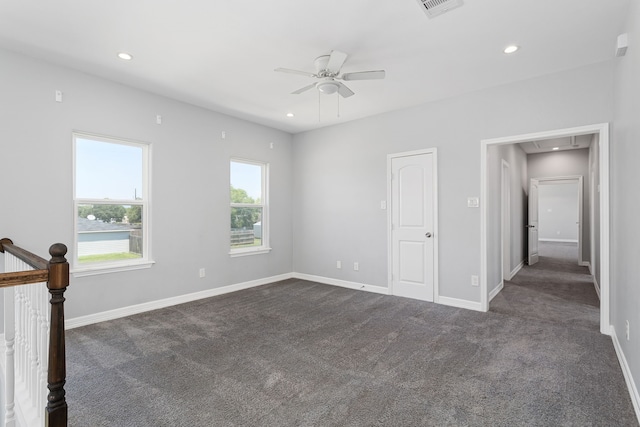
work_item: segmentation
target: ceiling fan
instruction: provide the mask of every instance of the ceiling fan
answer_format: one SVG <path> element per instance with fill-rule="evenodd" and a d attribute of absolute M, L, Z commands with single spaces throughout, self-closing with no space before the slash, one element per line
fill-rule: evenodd
<path fill-rule="evenodd" d="M 328 55 L 322 55 L 315 59 L 314 63 L 316 70 L 316 74 L 312 73 L 284 68 L 276 68 L 275 71 L 301 75 L 318 79 L 319 81 L 292 92 L 292 94 L 300 94 L 311 89 L 316 88 L 320 93 L 331 94 L 338 92 L 342 97 L 346 98 L 355 95 L 353 91 L 340 81 L 366 80 L 381 79 L 385 79 L 385 71 L 383 70 L 352 72 L 340 74 L 340 70 L 347 58 L 348 54 L 335 50 Z"/>

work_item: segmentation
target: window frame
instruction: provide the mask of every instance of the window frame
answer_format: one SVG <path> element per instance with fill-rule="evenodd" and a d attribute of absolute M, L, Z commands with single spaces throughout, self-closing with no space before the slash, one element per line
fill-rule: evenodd
<path fill-rule="evenodd" d="M 272 249 L 270 246 L 269 206 L 269 187 L 268 183 L 269 177 L 269 163 L 267 162 L 235 157 L 231 157 L 229 161 L 229 184 L 228 186 L 229 208 L 227 217 L 230 221 L 232 208 L 240 208 L 244 207 L 255 208 L 262 208 L 261 224 L 262 242 L 261 246 L 254 246 L 242 248 L 234 248 L 230 246 L 231 238 L 231 232 L 230 223 L 228 225 L 228 231 L 229 253 L 230 257 L 236 257 L 269 253 Z M 231 184 L 231 163 L 242 163 L 261 167 L 261 197 L 260 204 L 254 203 L 235 203 L 231 201 L 231 194 L 230 190 Z"/>
<path fill-rule="evenodd" d="M 74 234 L 73 259 L 71 263 L 71 272 L 75 277 L 79 277 L 109 273 L 149 268 L 155 263 L 152 259 L 151 252 L 151 149 L 151 143 L 130 140 L 78 131 L 72 131 L 72 142 L 73 162 L 72 166 L 73 180 L 72 190 L 73 208 L 73 226 Z M 142 199 L 106 199 L 84 198 L 77 197 L 76 189 L 77 179 L 76 173 L 77 167 L 77 143 L 78 139 L 142 148 Z M 97 262 L 85 264 L 80 264 L 78 260 L 78 207 L 85 204 L 98 205 L 139 205 L 142 209 L 142 258 L 105 262 Z"/>

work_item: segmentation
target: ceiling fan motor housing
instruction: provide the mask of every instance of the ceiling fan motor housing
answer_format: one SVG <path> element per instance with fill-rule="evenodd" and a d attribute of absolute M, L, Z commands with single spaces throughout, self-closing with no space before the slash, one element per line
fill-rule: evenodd
<path fill-rule="evenodd" d="M 323 55 L 318 57 L 314 61 L 314 65 L 316 69 L 317 75 L 321 77 L 333 76 L 333 74 L 327 69 L 330 57 L 330 55 Z"/>

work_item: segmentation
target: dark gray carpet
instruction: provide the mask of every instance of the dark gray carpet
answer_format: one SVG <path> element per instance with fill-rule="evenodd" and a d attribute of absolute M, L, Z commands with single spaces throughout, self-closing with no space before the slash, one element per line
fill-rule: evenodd
<path fill-rule="evenodd" d="M 563 243 L 540 242 L 539 251 L 540 261 L 532 266 L 526 266 L 510 281 L 505 282 L 505 289 L 491 302 L 491 310 L 503 314 L 576 328 L 594 332 L 599 332 L 599 300 L 595 290 L 592 278 L 587 267 L 577 265 L 577 244 Z"/>
<path fill-rule="evenodd" d="M 344 289 L 304 281 L 291 280 L 68 331 L 68 396 L 70 426 L 523 426 L 637 426 L 628 393 L 609 338 L 587 328 L 500 312 L 479 313 L 400 298 Z"/>

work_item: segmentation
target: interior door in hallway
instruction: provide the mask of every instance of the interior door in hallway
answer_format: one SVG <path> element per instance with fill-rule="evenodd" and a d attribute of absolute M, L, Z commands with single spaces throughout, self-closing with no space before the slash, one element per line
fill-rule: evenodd
<path fill-rule="evenodd" d="M 538 228 L 539 224 L 538 213 L 538 197 L 539 181 L 536 179 L 531 179 L 530 182 L 528 201 L 528 264 L 532 265 L 538 262 L 539 258 L 538 251 Z"/>
<path fill-rule="evenodd" d="M 434 247 L 435 243 L 434 216 L 434 153 L 425 153 L 391 158 L 392 186 L 391 196 L 392 210 L 392 294 L 427 301 L 434 301 Z"/>

